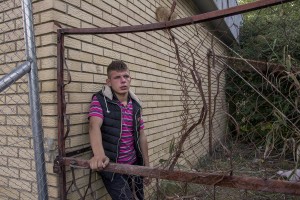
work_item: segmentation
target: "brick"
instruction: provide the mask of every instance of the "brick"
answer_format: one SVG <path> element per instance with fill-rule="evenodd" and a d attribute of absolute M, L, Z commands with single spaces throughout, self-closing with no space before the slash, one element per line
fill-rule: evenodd
<path fill-rule="evenodd" d="M 74 115 L 70 115 L 70 119 L 73 125 L 74 124 L 78 124 L 85 123 L 89 122 L 87 120 L 87 114 L 78 114 Z"/>
<path fill-rule="evenodd" d="M 30 138 L 26 137 L 8 137 L 8 146 L 13 147 L 24 147 L 22 148 L 30 147 Z"/>
<path fill-rule="evenodd" d="M 8 198 L 9 199 L 20 199 L 20 191 L 19 191 L 16 189 L 11 188 L 7 187 L 0 187 L 0 195 Z"/>
<path fill-rule="evenodd" d="M 82 86 L 82 92 L 95 92 L 95 93 L 99 91 L 102 87 L 102 86 L 101 84 L 93 83 L 94 84 L 87 83 L 83 83 Z"/>
<path fill-rule="evenodd" d="M 111 50 L 105 49 L 104 50 L 104 56 L 115 59 L 120 59 L 121 58 L 121 54 L 117 52 Z"/>
<path fill-rule="evenodd" d="M 27 82 L 23 83 L 21 83 L 17 84 L 17 93 L 21 94 L 24 93 L 28 93 L 29 91 L 29 86 Z"/>
<path fill-rule="evenodd" d="M 38 73 L 38 77 L 40 81 L 51 80 L 55 80 L 57 75 L 57 71 L 54 69 L 46 69 L 44 70 L 40 70 Z"/>
<path fill-rule="evenodd" d="M 128 24 L 133 25 L 131 26 L 136 25 L 140 25 L 140 23 L 136 20 L 134 19 L 136 18 L 128 17 Z"/>
<path fill-rule="evenodd" d="M 53 117 L 45 116 L 43 118 L 42 116 L 42 121 L 43 127 L 57 127 L 57 118 Z"/>
<path fill-rule="evenodd" d="M 120 40 L 121 44 L 122 44 L 127 47 L 135 48 L 135 42 L 126 38 L 121 38 L 121 42 Z"/>
<path fill-rule="evenodd" d="M 81 3 L 81 0 L 63 0 L 69 4 L 71 4 L 77 7 L 80 7 Z"/>
<path fill-rule="evenodd" d="M 57 89 L 57 85 L 56 81 L 43 81 L 42 84 L 41 91 L 46 92 L 56 91 Z"/>
<path fill-rule="evenodd" d="M 48 92 L 46 93 L 40 93 L 40 101 L 42 104 L 47 103 L 56 103 L 57 101 L 57 93 L 51 92 L 53 93 L 48 93 Z"/>
<path fill-rule="evenodd" d="M 128 55 L 124 54 L 121 54 L 121 60 L 122 60 L 128 64 L 129 63 L 134 63 L 135 61 L 135 57 L 133 56 Z"/>
<path fill-rule="evenodd" d="M 3 145 L 7 145 L 7 136 L 0 136 L 0 145 L 3 146 Z M 0 157 L 0 161 L 3 161 L 1 159 Z"/>
<path fill-rule="evenodd" d="M 16 43 L 14 42 L 10 42 L 8 43 L 4 43 L 0 44 L 0 51 L 2 55 L 5 51 L 5 53 L 16 51 Z"/>
<path fill-rule="evenodd" d="M 105 39 L 109 40 L 115 43 L 120 43 L 121 39 L 121 37 L 119 35 L 115 34 L 106 34 L 102 36 L 104 40 Z"/>
<path fill-rule="evenodd" d="M 0 135 L 15 135 L 17 132 L 17 127 L 11 126 L 1 126 L 0 124 Z M 5 116 L 3 116 L 4 120 L 5 122 Z M 2 120 L 0 116 L 0 122 L 1 124 L 1 120 Z"/>
<path fill-rule="evenodd" d="M 31 162 L 28 160 L 16 158 L 8 158 L 8 167 L 12 167 L 25 169 L 25 170 L 27 169 L 28 171 L 31 167 Z"/>
<path fill-rule="evenodd" d="M 112 7 L 103 1 L 101 0 L 102 1 L 98 0 L 93 0 L 93 5 L 94 5 L 99 8 L 106 12 L 111 13 Z"/>
<path fill-rule="evenodd" d="M 103 67 L 95 64 L 85 63 L 83 63 L 82 66 L 82 71 L 85 72 L 89 72 L 93 73 L 102 74 L 104 73 L 104 71 Z"/>
<path fill-rule="evenodd" d="M 47 181 L 48 185 L 55 186 L 57 186 L 59 177 L 55 174 L 56 175 L 48 174 L 47 175 Z"/>
<path fill-rule="evenodd" d="M 5 61 L 8 63 L 15 62 L 19 62 L 21 61 L 20 58 L 25 58 L 25 52 L 21 51 L 16 51 L 12 53 L 9 53 L 5 54 Z"/>
<path fill-rule="evenodd" d="M 23 117 L 17 116 L 10 116 L 8 117 L 7 118 L 7 125 L 29 125 L 29 117 L 27 116 L 21 116 Z"/>
<path fill-rule="evenodd" d="M 81 71 L 82 67 L 82 62 L 78 61 L 68 60 L 67 59 L 66 64 L 69 70 L 76 71 Z M 66 74 L 65 77 L 67 77 Z"/>
<path fill-rule="evenodd" d="M 69 5 L 68 7 L 68 11 L 67 12 L 69 15 L 87 22 L 91 22 L 92 20 L 92 15 L 86 12 L 75 7 Z"/>
<path fill-rule="evenodd" d="M 55 137 L 56 139 L 57 135 L 57 128 L 47 127 L 45 127 L 44 130 L 44 137 L 47 138 L 54 138 Z"/>
<path fill-rule="evenodd" d="M 28 192 L 22 191 L 22 195 L 21 193 L 22 197 L 22 200 L 29 200 L 38 199 L 38 195 L 37 192 Z"/>
<path fill-rule="evenodd" d="M 112 59 L 107 57 L 101 56 L 93 55 L 93 63 L 98 64 L 103 66 L 107 66 L 111 63 Z M 105 68 L 104 71 L 105 72 L 106 72 Z"/>
<path fill-rule="evenodd" d="M 77 92 L 81 91 L 81 83 L 72 82 L 72 83 L 67 85 L 65 88 L 65 92 Z"/>
<path fill-rule="evenodd" d="M 0 176 L 0 186 L 3 187 L 7 187 L 8 185 L 8 178 Z"/>
<path fill-rule="evenodd" d="M 75 103 L 81 103 L 79 102 L 85 103 L 90 102 L 92 94 L 87 94 L 83 95 L 82 93 L 73 93 L 69 94 L 69 102 L 72 103 L 72 102 Z"/>
<path fill-rule="evenodd" d="M 14 105 L 0 105 L 0 113 L 3 115 L 9 115 L 16 114 L 17 112 L 16 106 Z"/>
<path fill-rule="evenodd" d="M 80 49 L 82 48 L 81 41 L 79 39 L 70 37 L 65 37 L 65 42 L 64 40 L 65 47 L 69 47 L 77 49 L 81 50 Z"/>
<path fill-rule="evenodd" d="M 64 2 L 60 0 L 54 0 L 54 1 L 52 0 L 53 4 L 53 8 L 57 10 L 61 11 L 65 13 L 67 12 L 67 4 Z M 75 0 L 72 2 L 76 2 Z"/>
<path fill-rule="evenodd" d="M 4 21 L 7 21 L 19 18 L 22 18 L 22 13 L 20 9 L 19 8 L 15 8 L 13 9 L 7 10 L 5 13 L 4 17 Z"/>
<path fill-rule="evenodd" d="M 92 54 L 78 51 L 70 49 L 68 51 L 68 55 L 69 59 L 79 60 L 80 61 L 92 62 L 93 59 Z"/>
<path fill-rule="evenodd" d="M 81 104 L 69 104 L 71 103 L 67 104 L 66 111 L 67 114 L 71 114 L 80 113 L 82 112 L 82 109 Z"/>
<path fill-rule="evenodd" d="M 8 158 L 7 156 L 0 156 L 0 166 L 7 166 L 7 162 Z M 1 180 L 1 175 L 0 178 Z M 0 183 L 0 185 L 1 185 L 1 184 Z"/>
<path fill-rule="evenodd" d="M 60 24 L 64 24 L 69 26 L 67 27 L 78 27 L 76 28 L 80 27 L 81 22 L 80 19 L 78 19 L 66 14 L 67 13 L 62 13 L 57 11 L 53 11 L 53 16 L 54 20 L 60 22 Z M 41 20 L 43 21 L 42 15 L 43 13 L 41 15 Z M 47 16 L 45 16 L 44 19 L 47 20 Z"/>
<path fill-rule="evenodd" d="M 33 149 L 25 148 L 20 148 L 18 151 L 19 158 L 30 159 L 34 159 L 34 151 Z M 16 157 L 15 155 L 14 157 Z"/>
<path fill-rule="evenodd" d="M 70 128 L 70 134 L 71 132 L 73 136 L 74 135 L 82 134 L 83 130 L 83 125 L 81 124 L 77 125 L 72 125 Z"/>
<path fill-rule="evenodd" d="M 56 56 L 57 54 L 56 50 L 56 46 L 52 45 L 53 46 L 38 47 L 36 51 L 37 53 L 37 57 L 40 58 L 52 56 Z"/>
<path fill-rule="evenodd" d="M 52 44 L 56 45 L 56 39 L 57 41 L 56 35 L 52 34 L 48 35 L 45 35 L 41 36 L 41 44 L 44 45 L 48 45 Z"/>
<path fill-rule="evenodd" d="M 51 0 L 44 0 L 42 1 L 38 1 L 32 4 L 34 14 L 35 13 L 39 13 L 39 12 L 47 10 L 53 7 L 53 1 Z"/>
<path fill-rule="evenodd" d="M 57 105 L 43 105 L 42 107 L 42 111 L 43 115 L 47 116 L 56 115 L 57 115 Z"/>
<path fill-rule="evenodd" d="M 13 1 L 2 1 L 0 2 L 1 10 L 2 11 L 6 11 L 15 7 L 15 5 Z"/>
<path fill-rule="evenodd" d="M 94 54 L 99 55 L 103 55 L 103 48 L 92 44 L 82 43 L 82 51 L 88 52 Z"/>
<path fill-rule="evenodd" d="M 142 12 L 139 7 L 136 6 L 130 2 L 128 2 L 127 5 L 127 7 L 135 13 L 139 15 L 141 14 L 139 13 L 143 13 Z"/>
<path fill-rule="evenodd" d="M 56 33 L 56 32 L 58 28 L 53 22 L 46 22 L 48 23 L 40 24 L 36 25 L 35 28 L 35 35 L 38 36 L 42 35 L 43 34 Z"/>
<path fill-rule="evenodd" d="M 142 66 L 146 66 L 147 65 L 147 61 L 143 59 L 137 58 L 135 58 L 135 64 Z"/>
<path fill-rule="evenodd" d="M 38 66 L 42 68 L 40 69 L 44 69 L 55 68 L 56 66 L 57 61 L 56 63 L 56 57 L 50 57 L 52 58 L 47 58 L 39 59 L 41 62 L 40 66 Z"/>
<path fill-rule="evenodd" d="M 83 1 L 82 0 L 81 7 L 82 9 L 89 12 L 91 14 L 100 18 L 102 18 L 102 12 L 103 12 L 101 8 L 100 9 L 93 5 L 85 2 Z"/>
<path fill-rule="evenodd" d="M 138 50 L 134 49 L 131 49 L 130 47 L 129 51 L 129 55 L 131 55 L 135 57 L 141 57 L 142 56 L 142 52 Z"/>
<path fill-rule="evenodd" d="M 122 45 L 115 43 L 113 43 L 113 50 L 124 53 L 128 53 L 129 51 L 127 46 Z"/>
<path fill-rule="evenodd" d="M 16 189 L 21 189 L 27 191 L 31 191 L 31 183 L 29 182 L 18 179 L 16 179 L 10 178 L 9 181 L 9 187 Z"/>
<path fill-rule="evenodd" d="M 71 72 L 72 81 L 77 82 L 75 81 L 86 82 L 93 82 L 93 74 L 89 73 L 77 72 Z"/>
<path fill-rule="evenodd" d="M 113 25 L 118 26 L 120 25 L 120 19 L 119 19 L 115 17 L 110 14 L 104 12 L 103 15 L 102 19 Z"/>
<path fill-rule="evenodd" d="M 92 21 L 95 26 L 100 27 L 111 27 L 112 25 L 108 22 L 102 19 L 95 17 L 93 17 L 93 21 Z"/>
<path fill-rule="evenodd" d="M 25 49 L 25 44 L 23 40 L 21 41 L 17 41 L 13 42 L 16 44 L 16 51 L 24 51 Z M 35 38 L 38 39 L 38 38 L 39 37 Z"/>
<path fill-rule="evenodd" d="M 126 14 L 114 8 L 112 8 L 112 15 L 122 20 L 123 21 L 127 21 L 127 12 Z"/>
<path fill-rule="evenodd" d="M 118 1 L 104 0 L 102 1 L 113 7 L 119 10 L 120 6 L 120 3 L 119 5 Z"/>
<path fill-rule="evenodd" d="M 144 10 L 151 10 L 150 7 L 151 9 L 151 4 L 152 2 L 147 1 L 149 0 L 138 0 L 140 4 L 142 4 L 147 8 Z M 134 2 L 136 2 L 135 0 Z"/>
<path fill-rule="evenodd" d="M 7 168 L 7 166 L 0 166 L 0 174 L 1 176 L 5 176 L 11 178 L 19 178 L 19 170 L 14 168 Z"/>
<path fill-rule="evenodd" d="M 134 5 L 136 6 L 141 10 L 145 12 L 146 8 L 145 5 L 140 2 L 140 0 L 134 0 Z"/>
<path fill-rule="evenodd" d="M 48 186 L 48 194 L 50 198 L 53 197 L 51 198 L 55 198 L 55 200 L 57 200 L 57 199 L 59 196 L 59 191 L 57 187 L 55 186 L 56 187 Z"/>
<path fill-rule="evenodd" d="M 93 80 L 94 83 L 105 84 L 106 83 L 107 77 L 106 76 L 94 74 L 93 77 L 94 82 Z"/>
<path fill-rule="evenodd" d="M 71 143 L 70 143 L 72 147 L 86 145 L 84 144 L 89 144 L 89 138 L 87 134 L 83 134 L 85 135 L 80 135 L 75 137 L 71 137 L 70 140 Z"/>

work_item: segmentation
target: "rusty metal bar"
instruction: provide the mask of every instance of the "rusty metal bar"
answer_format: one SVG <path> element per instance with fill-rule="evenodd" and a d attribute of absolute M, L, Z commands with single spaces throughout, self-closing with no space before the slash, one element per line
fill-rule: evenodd
<path fill-rule="evenodd" d="M 62 30 L 58 30 L 57 35 L 57 104 L 58 126 L 58 157 L 60 158 L 65 156 L 65 148 L 64 129 L 64 111 L 65 107 L 64 102 L 64 52 L 64 36 L 61 31 Z M 61 200 L 65 200 L 67 199 L 66 178 L 66 173 L 65 166 L 63 165 L 58 165 L 59 169 L 56 170 L 60 174 L 59 178 L 60 192 L 60 198 Z"/>
<path fill-rule="evenodd" d="M 251 190 L 257 190 L 267 192 L 274 192 L 297 195 L 300 195 L 300 183 L 296 182 L 292 182 L 280 180 L 266 179 L 251 177 L 231 176 L 223 174 L 210 173 L 190 172 L 183 171 L 177 170 L 170 170 L 140 166 L 110 163 L 104 170 L 107 171 L 125 174 L 129 174 L 149 177 L 154 178 L 185 182 L 200 184 L 226 187 L 242 189 Z M 63 157 L 62 161 L 63 165 L 84 168 L 89 168 L 89 164 L 87 160 L 83 160 L 72 158 Z"/>
<path fill-rule="evenodd" d="M 211 50 L 209 50 L 207 54 L 208 69 L 207 74 L 208 78 L 207 82 L 208 81 L 208 114 L 209 124 L 208 128 L 209 140 L 209 154 L 211 157 L 213 153 L 212 140 L 212 128 L 213 130 L 212 124 L 213 126 L 212 119 L 212 114 L 211 110 L 212 106 L 211 103 L 212 105 L 211 95 L 212 97 L 211 82 Z"/>
<path fill-rule="evenodd" d="M 289 2 L 295 0 L 261 0 L 250 3 L 246 4 L 237 6 L 222 10 L 218 10 L 197 15 L 171 21 L 157 23 L 141 25 L 131 26 L 115 27 L 93 28 L 74 28 L 60 29 L 63 34 L 110 34 L 123 33 L 142 32 L 149 31 L 160 30 L 168 28 L 173 28 L 193 24 L 204 22 L 225 17 L 239 14 L 251 11 L 268 7 L 280 4 Z"/>

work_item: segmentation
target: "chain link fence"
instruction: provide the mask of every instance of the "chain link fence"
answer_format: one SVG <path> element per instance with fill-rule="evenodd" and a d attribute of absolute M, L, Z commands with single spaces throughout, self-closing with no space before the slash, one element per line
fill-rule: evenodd
<path fill-rule="evenodd" d="M 0 116 L 0 149 L 0 199 L 47 199 L 47 186 L 45 181 L 45 163 L 42 161 L 44 157 L 42 136 L 40 111 L 38 94 L 36 86 L 36 71 L 35 48 L 33 39 L 34 37 L 32 26 L 33 26 L 31 5 L 31 1 L 8 0 L 0 1 L 0 75 L 1 73 Z M 40 191 L 41 187 L 46 190 Z"/>

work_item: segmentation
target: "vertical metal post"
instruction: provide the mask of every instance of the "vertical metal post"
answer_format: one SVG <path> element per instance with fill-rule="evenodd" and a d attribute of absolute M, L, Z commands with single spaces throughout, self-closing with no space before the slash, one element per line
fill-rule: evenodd
<path fill-rule="evenodd" d="M 65 146 L 64 121 L 64 113 L 65 109 L 64 98 L 64 68 L 63 70 L 64 64 L 64 35 L 61 30 L 60 28 L 57 32 L 57 103 L 58 125 L 58 160 L 62 159 L 61 158 L 66 156 L 65 153 Z M 60 165 L 59 175 L 60 195 L 60 199 L 62 200 L 66 200 L 67 198 L 66 180 L 66 176 L 65 165 Z"/>
<path fill-rule="evenodd" d="M 45 161 L 43 141 L 43 133 L 41 117 L 39 92 L 38 81 L 38 72 L 36 58 L 35 39 L 34 35 L 33 22 L 32 3 L 31 0 L 23 0 L 22 2 L 23 16 L 24 34 L 26 46 L 26 53 L 27 59 L 31 64 L 31 69 L 29 73 L 29 94 L 31 114 L 31 126 L 32 130 L 34 147 L 35 157 L 36 172 L 38 195 L 38 200 L 48 200 L 48 192 L 46 174 Z"/>
<path fill-rule="evenodd" d="M 208 76 L 207 74 L 208 80 L 208 112 L 209 124 L 208 128 L 209 138 L 209 154 L 211 157 L 213 153 L 212 142 L 212 131 L 213 127 L 212 120 L 212 99 L 211 82 L 211 54 L 212 54 L 211 50 L 208 50 L 207 56 L 208 64 L 208 72 L 207 70 Z"/>

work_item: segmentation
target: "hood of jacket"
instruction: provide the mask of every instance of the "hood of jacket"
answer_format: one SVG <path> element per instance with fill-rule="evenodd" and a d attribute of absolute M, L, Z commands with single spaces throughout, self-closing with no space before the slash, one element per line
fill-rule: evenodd
<path fill-rule="evenodd" d="M 107 85 L 104 85 L 102 89 L 102 92 L 105 97 L 111 100 L 113 100 L 113 93 L 111 89 L 112 88 Z M 134 100 L 141 106 L 142 106 L 142 104 L 138 97 L 131 91 L 129 89 L 129 96 Z"/>

